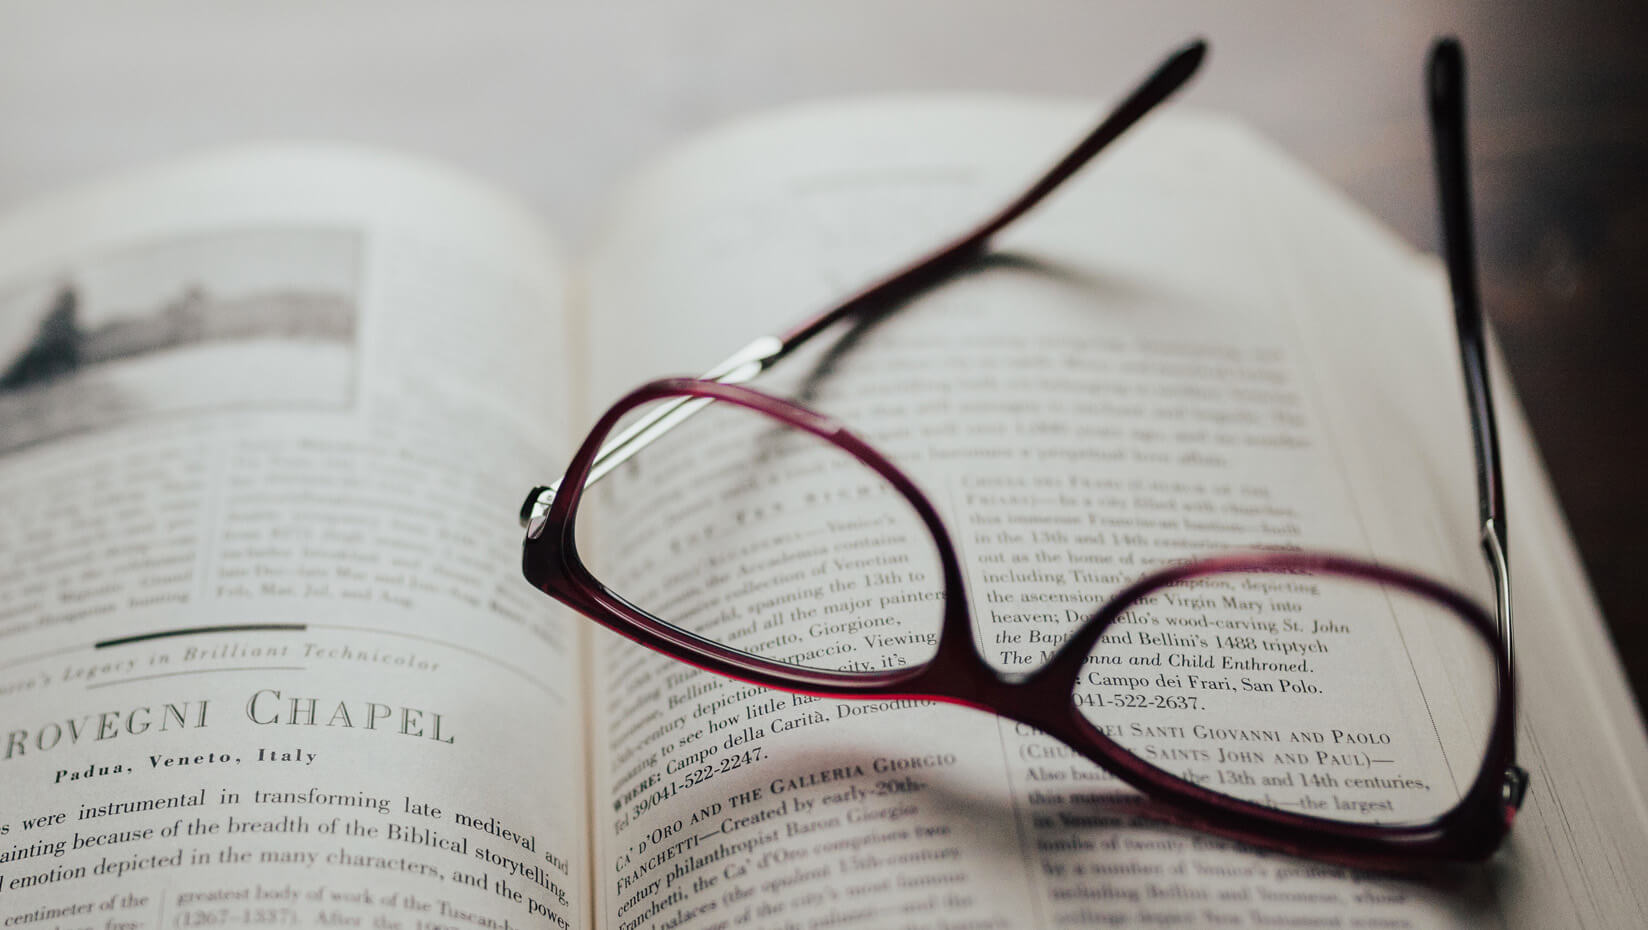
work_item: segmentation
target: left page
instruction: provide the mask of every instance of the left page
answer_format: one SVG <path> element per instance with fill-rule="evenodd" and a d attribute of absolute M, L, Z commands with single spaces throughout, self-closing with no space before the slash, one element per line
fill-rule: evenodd
<path fill-rule="evenodd" d="M 577 642 L 519 579 L 516 498 L 565 443 L 567 286 L 554 246 L 531 218 L 490 191 L 415 160 L 343 147 L 258 147 L 163 167 L 30 207 L 0 221 L 0 740 L 0 917 L 7 926 L 149 928 L 340 926 L 375 928 L 585 926 L 587 811 Z"/>

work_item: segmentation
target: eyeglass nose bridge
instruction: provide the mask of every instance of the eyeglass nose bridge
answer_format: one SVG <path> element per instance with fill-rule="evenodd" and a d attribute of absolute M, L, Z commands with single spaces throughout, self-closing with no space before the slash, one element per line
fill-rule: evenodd
<path fill-rule="evenodd" d="M 945 615 L 935 654 L 908 683 L 909 690 L 930 698 L 980 709 L 1049 732 L 1061 730 L 1074 707 L 1073 694 L 1083 659 L 1081 637 L 1073 636 L 1036 667 L 1022 671 L 999 668 L 989 662 L 974 627 L 964 590 L 959 587 L 946 597 Z M 1096 617 L 1088 622 L 1104 626 L 1104 618 Z"/>

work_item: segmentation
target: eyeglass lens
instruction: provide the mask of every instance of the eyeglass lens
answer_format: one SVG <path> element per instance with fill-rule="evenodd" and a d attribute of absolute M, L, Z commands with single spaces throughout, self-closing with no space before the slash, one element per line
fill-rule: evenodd
<path fill-rule="evenodd" d="M 682 630 L 757 657 L 800 667 L 832 671 L 881 671 L 922 665 L 934 654 L 944 607 L 942 573 L 935 541 L 906 498 L 882 476 L 854 456 L 822 438 L 730 403 L 715 403 L 645 448 L 589 494 L 594 497 L 576 522 L 576 546 L 585 565 L 597 579 L 636 606 Z"/>
<path fill-rule="evenodd" d="M 1494 719 L 1494 655 L 1487 641 L 1471 633 L 1450 608 L 1395 586 L 1327 574 L 1242 572 L 1206 575 L 1154 591 L 1131 604 L 1091 650 L 1075 688 L 1075 700 L 1089 723 L 1129 752 L 1165 773 L 1251 803 L 1337 821 L 1370 824 L 1428 823 L 1455 807 L 1480 770 Z M 1450 660 L 1408 662 L 1398 652 L 1403 646 Z"/>

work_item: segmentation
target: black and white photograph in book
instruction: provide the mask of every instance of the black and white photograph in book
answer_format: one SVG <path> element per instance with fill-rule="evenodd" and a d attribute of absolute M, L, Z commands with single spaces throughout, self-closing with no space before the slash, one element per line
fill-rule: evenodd
<path fill-rule="evenodd" d="M 68 434 L 100 430 L 160 415 L 253 409 L 346 408 L 354 397 L 361 244 L 358 232 L 322 228 L 264 228 L 205 234 L 157 241 L 94 258 L 74 267 L 50 269 L 0 288 L 0 454 Z"/>

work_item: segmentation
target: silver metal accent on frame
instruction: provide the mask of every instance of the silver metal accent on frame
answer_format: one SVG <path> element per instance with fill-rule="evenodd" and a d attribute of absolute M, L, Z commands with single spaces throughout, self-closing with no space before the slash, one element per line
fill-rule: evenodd
<path fill-rule="evenodd" d="M 1514 672 L 1512 634 L 1511 586 L 1507 555 L 1502 544 L 1502 533 L 1494 520 L 1490 519 L 1484 522 L 1481 532 L 1482 545 L 1493 575 L 1496 599 L 1496 616 L 1498 631 L 1501 637 L 1507 668 Z"/>
<path fill-rule="evenodd" d="M 631 458 L 638 452 L 712 402 L 709 398 L 676 397 L 662 403 L 605 443 L 596 456 L 585 484 L 586 489 Z M 783 341 L 773 336 L 762 336 L 743 347 L 702 375 L 698 379 L 726 384 L 740 384 L 755 378 L 783 352 Z M 532 537 L 536 536 L 562 481 L 558 479 L 550 484 L 534 488 L 528 501 L 522 508 L 521 523 Z"/>

